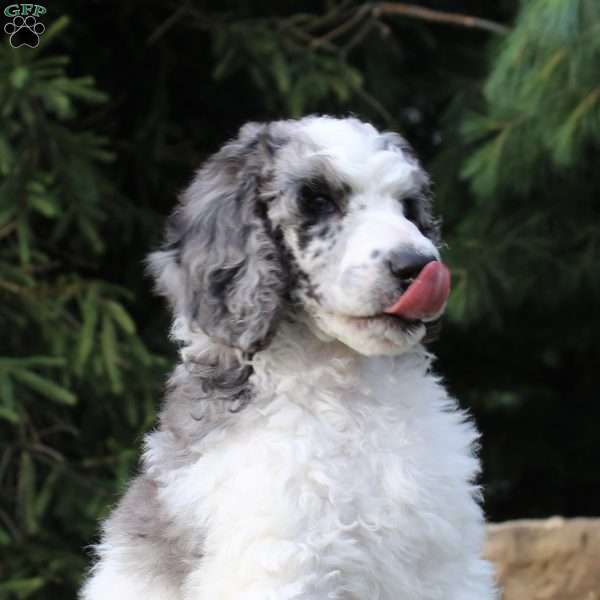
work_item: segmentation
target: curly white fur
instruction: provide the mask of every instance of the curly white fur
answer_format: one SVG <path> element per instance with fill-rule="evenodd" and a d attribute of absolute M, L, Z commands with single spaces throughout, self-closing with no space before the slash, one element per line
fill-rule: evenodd
<path fill-rule="evenodd" d="M 159 430 L 147 435 L 141 473 L 106 524 L 97 563 L 81 594 L 84 600 L 492 600 L 495 596 L 491 567 L 481 557 L 484 529 L 476 478 L 480 467 L 474 452 L 478 432 L 430 370 L 431 358 L 421 344 L 426 326 L 404 327 L 376 316 L 397 294 L 383 261 L 400 245 L 438 256 L 425 197 L 420 221 L 409 221 L 399 199 L 426 185 L 426 178 L 400 138 L 382 135 L 370 126 L 350 119 L 313 118 L 272 124 L 266 130 L 250 126 L 202 171 L 185 198 L 167 246 L 153 257 L 153 269 L 176 311 L 174 335 L 182 344 L 182 362 L 173 375 Z M 313 179 L 316 164 L 344 189 L 344 212 L 325 234 L 322 224 L 303 222 L 297 207 L 298 190 L 293 184 L 307 170 Z M 228 210 L 226 199 L 239 198 L 242 184 L 246 196 L 266 201 L 260 222 L 248 212 L 247 241 L 230 241 L 206 212 Z M 233 157 L 244 154 L 242 176 L 223 174 Z M 244 303 L 252 295 L 260 327 Z M 268 132 L 273 146 L 265 154 L 260 136 Z M 209 298 L 216 288 L 226 298 Z M 284 290 L 285 273 L 293 275 Z M 308 289 L 298 282 L 309 278 Z"/>

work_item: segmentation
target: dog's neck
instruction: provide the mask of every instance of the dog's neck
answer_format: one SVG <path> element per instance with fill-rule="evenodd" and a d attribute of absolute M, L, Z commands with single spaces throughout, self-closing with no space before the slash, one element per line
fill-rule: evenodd
<path fill-rule="evenodd" d="M 370 381 L 375 383 L 378 378 L 393 374 L 396 379 L 404 377 L 424 376 L 429 369 L 432 357 L 420 344 L 397 356 L 381 356 L 371 357 L 363 356 L 337 340 L 327 340 L 314 334 L 314 329 L 300 322 L 282 322 L 269 347 L 255 355 L 252 360 L 253 374 L 252 379 L 256 388 L 269 393 L 291 390 L 298 386 L 303 387 L 309 382 L 313 387 L 323 389 L 346 388 L 358 385 L 363 386 Z"/>
<path fill-rule="evenodd" d="M 297 322 L 283 321 L 269 346 L 249 359 L 237 350 L 219 345 L 201 332 L 191 331 L 183 321 L 174 323 L 173 337 L 181 343 L 181 362 L 170 378 L 168 398 L 161 413 L 161 430 L 167 430 L 181 453 L 197 446 L 200 453 L 214 441 L 212 437 L 222 435 L 231 427 L 236 427 L 253 415 L 271 413 L 286 405 L 295 404 L 311 413 L 319 405 L 323 411 L 337 414 L 353 407 L 358 415 L 375 409 L 374 404 L 392 406 L 401 411 L 424 403 L 422 390 L 434 385 L 435 379 L 427 375 L 432 358 L 421 345 L 396 357 L 365 357 L 337 341 L 326 341 L 314 335 L 310 328 Z M 204 387 L 210 380 L 226 382 L 228 387 Z"/>
<path fill-rule="evenodd" d="M 301 389 L 308 395 L 310 391 L 338 396 L 350 388 L 362 389 L 366 386 L 376 391 L 381 381 L 393 378 L 394 382 L 425 377 L 429 369 L 432 357 L 420 344 L 396 356 L 364 356 L 338 341 L 315 335 L 315 329 L 302 320 L 288 320 L 284 319 L 267 347 L 249 358 L 240 351 L 217 343 L 201 332 L 192 332 L 186 324 L 176 321 L 172 336 L 182 344 L 180 351 L 182 362 L 171 379 L 172 385 L 181 389 L 197 389 L 202 382 L 219 381 L 228 382 L 223 394 L 213 388 L 210 402 L 205 406 L 214 405 L 215 409 L 228 411 L 243 406 L 247 401 L 267 403 L 274 397 L 292 394 L 298 398 L 302 397 Z M 196 392 L 190 400 L 196 406 L 198 396 Z M 214 402 L 221 397 L 225 403 Z"/>

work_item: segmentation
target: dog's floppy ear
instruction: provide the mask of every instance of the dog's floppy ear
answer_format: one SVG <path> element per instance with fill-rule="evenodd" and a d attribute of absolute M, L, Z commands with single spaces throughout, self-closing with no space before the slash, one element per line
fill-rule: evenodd
<path fill-rule="evenodd" d="M 191 330 L 198 328 L 218 342 L 251 353 L 265 347 L 276 327 L 286 286 L 285 274 L 260 193 L 262 183 L 270 174 L 275 149 L 266 124 L 248 124 L 242 128 L 237 139 L 227 144 L 200 169 L 168 223 L 165 243 L 160 251 L 151 254 L 148 261 L 159 291 L 169 299 L 177 317 L 184 318 Z"/>

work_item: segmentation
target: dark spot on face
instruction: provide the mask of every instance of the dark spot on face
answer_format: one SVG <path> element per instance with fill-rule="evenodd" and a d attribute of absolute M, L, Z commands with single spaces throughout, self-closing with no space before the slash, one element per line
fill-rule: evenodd
<path fill-rule="evenodd" d="M 403 209 L 404 214 L 405 218 L 417 225 L 421 222 L 421 210 L 420 201 L 417 197 L 413 196 L 407 196 L 402 199 Z"/>
<path fill-rule="evenodd" d="M 401 199 L 404 216 L 415 225 L 424 236 L 428 238 L 436 245 L 439 243 L 439 230 L 440 222 L 431 215 L 431 200 L 427 193 L 427 188 L 420 192 L 418 192 L 413 195 L 406 196 Z"/>
<path fill-rule="evenodd" d="M 350 192 L 349 185 L 334 185 L 322 177 L 317 176 L 301 181 L 298 186 L 297 199 L 300 222 L 298 229 L 298 238 L 299 248 L 304 249 L 314 238 L 323 238 L 330 235 L 332 225 L 342 217 L 347 196 Z"/>
<path fill-rule="evenodd" d="M 381 252 L 378 250 L 373 250 L 370 255 L 370 258 L 374 260 L 375 259 L 376 259 L 380 256 Z"/>
<path fill-rule="evenodd" d="M 318 178 L 305 181 L 301 186 L 298 192 L 298 205 L 301 213 L 305 219 L 315 223 L 340 212 L 339 198 L 340 194 L 330 186 L 326 180 Z"/>
<path fill-rule="evenodd" d="M 298 243 L 301 250 L 305 250 L 310 243 L 316 240 L 335 240 L 335 233 L 339 232 L 340 228 L 328 223 L 312 223 L 305 220 L 300 226 L 298 230 Z"/>
<path fill-rule="evenodd" d="M 307 277 L 301 279 L 298 286 L 297 293 L 299 299 L 302 299 L 302 296 L 320 302 L 321 296 L 316 285 Z"/>
<path fill-rule="evenodd" d="M 315 237 L 323 238 L 327 237 L 331 230 L 330 226 L 328 224 L 324 224 L 318 228 L 316 232 L 316 236 Z"/>

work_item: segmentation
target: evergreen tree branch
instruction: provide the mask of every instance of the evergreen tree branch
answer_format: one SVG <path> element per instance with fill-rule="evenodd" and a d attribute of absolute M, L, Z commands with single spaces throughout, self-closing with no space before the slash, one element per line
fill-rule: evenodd
<path fill-rule="evenodd" d="M 185 2 L 178 7 L 161 25 L 156 28 L 148 38 L 146 44 L 150 46 L 157 42 L 161 37 L 179 21 L 188 14 L 190 7 L 188 2 Z"/>
<path fill-rule="evenodd" d="M 452 13 L 405 3 L 385 2 L 363 4 L 351 13 L 349 17 L 321 36 L 313 38 L 310 46 L 314 48 L 332 41 L 346 33 L 352 31 L 355 27 L 362 23 L 365 18 L 377 20 L 386 15 L 397 15 L 434 22 L 451 24 L 464 27 L 481 29 L 498 34 L 506 34 L 510 28 L 493 21 L 459 13 Z M 337 9 L 337 14 L 341 17 L 341 10 Z M 361 24 L 359 31 L 363 29 Z"/>
<path fill-rule="evenodd" d="M 349 31 L 365 17 L 368 13 L 372 11 L 372 8 L 370 4 L 365 4 L 354 11 L 350 18 L 338 25 L 333 29 L 321 36 L 313 39 L 312 46 L 316 47 L 324 42 L 332 40 Z"/>
<path fill-rule="evenodd" d="M 385 15 L 397 15 L 434 22 L 450 24 L 470 28 L 482 29 L 497 34 L 505 34 L 509 32 L 509 28 L 496 22 L 468 15 L 437 10 L 411 4 L 391 2 L 382 2 L 374 5 L 372 11 L 372 15 L 376 18 Z"/>

